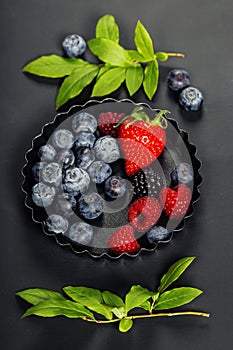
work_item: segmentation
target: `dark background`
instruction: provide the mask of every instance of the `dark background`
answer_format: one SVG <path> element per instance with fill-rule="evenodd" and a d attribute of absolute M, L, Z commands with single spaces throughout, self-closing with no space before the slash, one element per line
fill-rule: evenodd
<path fill-rule="evenodd" d="M 113 349 L 148 349 L 231 350 L 233 346 L 232 320 L 233 314 L 232 292 L 233 288 L 233 240 L 232 233 L 233 221 L 232 184 L 233 162 L 232 121 L 233 99 L 233 66 L 232 25 L 233 5 L 232 0 L 165 0 L 161 1 L 149 0 L 78 1 L 70 0 L 25 1 L 1 0 L 0 11 L 1 54 L 0 58 L 1 76 L 1 126 L 0 130 L 1 216 L 0 254 L 1 270 L 1 320 L 0 337 L 1 349 L 7 350 L 90 349 L 94 350 Z M 95 25 L 99 17 L 107 13 L 114 14 L 120 27 L 122 44 L 128 48 L 133 48 L 133 33 L 136 22 L 139 18 L 151 34 L 157 49 L 172 52 L 183 52 L 186 56 L 184 60 L 175 58 L 161 64 L 160 87 L 150 106 L 169 109 L 181 127 L 189 132 L 191 140 L 199 149 L 198 155 L 203 163 L 201 173 L 204 179 L 201 189 L 201 199 L 196 206 L 195 215 L 187 221 L 183 231 L 176 234 L 172 242 L 153 253 L 140 255 L 137 259 L 122 259 L 115 261 L 104 259 L 95 260 L 85 255 L 77 256 L 68 249 L 62 248 L 42 233 L 41 226 L 32 222 L 30 212 L 24 205 L 24 195 L 21 191 L 22 176 L 20 172 L 24 162 L 24 154 L 30 147 L 32 138 L 39 133 L 43 124 L 52 120 L 55 114 L 55 99 L 58 83 L 29 77 L 21 73 L 22 65 L 40 55 L 54 53 L 61 54 L 61 42 L 64 36 L 71 33 L 77 33 L 88 39 L 94 36 Z M 65 318 L 45 319 L 32 316 L 21 321 L 20 317 L 27 305 L 15 297 L 14 292 L 31 287 L 41 287 L 58 290 L 67 284 L 80 285 L 112 290 L 123 295 L 131 285 L 137 283 L 153 289 L 161 276 L 172 263 L 184 256 L 197 256 L 197 260 L 176 285 L 191 285 L 204 289 L 204 294 L 184 310 L 203 310 L 211 313 L 211 319 L 190 317 L 138 320 L 128 334 L 121 334 L 114 325 L 101 326 Z M 166 76 L 169 69 L 181 66 L 190 72 L 193 85 L 201 89 L 206 98 L 201 113 L 191 114 L 184 112 L 167 89 Z M 88 100 L 90 93 L 88 89 L 71 103 L 79 104 Z M 136 102 L 149 102 L 141 90 L 132 98 Z M 123 87 L 111 96 L 117 98 L 129 97 Z"/>

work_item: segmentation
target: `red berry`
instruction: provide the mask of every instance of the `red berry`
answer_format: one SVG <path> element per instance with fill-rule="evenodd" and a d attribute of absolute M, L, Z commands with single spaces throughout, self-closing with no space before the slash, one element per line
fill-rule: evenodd
<path fill-rule="evenodd" d="M 161 208 L 160 204 L 157 199 L 156 199 L 152 197 L 143 197 L 138 199 L 130 205 L 128 212 L 128 220 L 135 229 L 140 232 L 144 232 L 146 231 L 156 224 L 161 214 Z"/>
<path fill-rule="evenodd" d="M 101 113 L 98 120 L 98 125 L 103 134 L 112 136 L 113 137 L 118 137 L 119 129 L 120 128 L 116 127 L 117 125 L 122 119 L 125 115 L 124 113 L 119 114 L 115 112 L 116 113 L 111 112 L 107 112 L 105 113 Z"/>
<path fill-rule="evenodd" d="M 191 192 L 189 188 L 183 184 L 180 184 L 173 189 L 167 188 L 163 188 L 160 192 L 160 199 L 164 206 L 163 209 L 170 218 L 175 219 L 179 219 L 183 217 L 186 213 L 189 207 L 191 200 Z"/>
<path fill-rule="evenodd" d="M 117 254 L 124 253 L 122 252 L 131 253 L 137 252 L 140 248 L 140 246 L 136 240 L 134 235 L 134 231 L 133 227 L 129 226 L 128 224 L 117 229 L 109 238 L 107 243 L 109 248 L 115 252 Z"/>

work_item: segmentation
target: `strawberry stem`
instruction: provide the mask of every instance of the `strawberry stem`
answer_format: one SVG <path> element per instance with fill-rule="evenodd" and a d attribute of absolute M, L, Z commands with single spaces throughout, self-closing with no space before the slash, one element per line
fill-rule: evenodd
<path fill-rule="evenodd" d="M 154 119 L 150 124 L 153 126 L 159 126 L 163 129 L 166 129 L 168 125 L 167 119 L 165 117 L 166 113 L 171 113 L 167 110 L 162 110 L 160 111 L 156 114 L 156 115 Z"/>

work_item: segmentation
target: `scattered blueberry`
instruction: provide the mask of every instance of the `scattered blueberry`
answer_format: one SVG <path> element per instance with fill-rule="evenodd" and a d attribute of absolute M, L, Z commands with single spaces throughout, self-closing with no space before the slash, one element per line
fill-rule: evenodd
<path fill-rule="evenodd" d="M 67 193 L 62 193 L 64 194 L 61 194 L 57 197 L 56 210 L 61 214 L 66 217 L 69 217 L 73 215 L 77 205 L 76 199 L 71 194 Z"/>
<path fill-rule="evenodd" d="M 71 149 L 74 143 L 74 137 L 72 133 L 69 130 L 65 129 L 61 129 L 55 131 L 52 136 L 53 145 L 57 148 L 62 149 Z"/>
<path fill-rule="evenodd" d="M 161 226 L 153 226 L 147 233 L 147 238 L 150 244 L 155 244 L 159 241 L 165 240 L 169 238 L 169 233 L 167 229 Z"/>
<path fill-rule="evenodd" d="M 94 148 L 96 156 L 99 160 L 101 160 L 106 163 L 111 163 L 115 161 L 120 158 L 120 151 L 118 143 L 116 139 L 110 136 L 103 136 L 98 139 L 95 144 Z"/>
<path fill-rule="evenodd" d="M 65 233 L 67 230 L 69 225 L 67 219 L 66 219 L 60 215 L 54 214 L 50 214 L 45 221 L 45 225 L 48 230 L 57 234 L 60 233 Z"/>
<path fill-rule="evenodd" d="M 75 160 L 75 157 L 73 151 L 69 149 L 65 149 L 60 151 L 57 153 L 56 161 L 60 164 L 61 167 L 66 169 L 73 165 Z"/>
<path fill-rule="evenodd" d="M 75 141 L 75 145 L 77 148 L 84 147 L 88 148 L 86 147 L 92 148 L 94 145 L 96 138 L 94 134 L 90 132 L 81 132 L 78 136 L 76 142 Z"/>
<path fill-rule="evenodd" d="M 81 196 L 79 200 L 78 201 L 79 207 L 79 211 L 82 216 L 87 219 L 94 219 L 98 217 L 102 214 L 103 210 L 103 201 L 102 197 L 98 194 L 94 192 L 93 192 Z"/>
<path fill-rule="evenodd" d="M 195 111 L 199 110 L 202 104 L 203 100 L 203 96 L 201 92 L 201 91 L 196 88 L 192 87 L 188 87 L 183 90 L 182 91 L 179 98 L 179 103 L 184 107 L 186 111 Z"/>
<path fill-rule="evenodd" d="M 97 122 L 96 118 L 92 115 L 88 113 L 82 112 L 83 113 L 76 114 L 73 118 L 72 122 L 72 126 L 73 130 L 77 133 L 80 133 L 85 131 L 88 132 L 93 133 L 96 131 L 97 127 Z"/>
<path fill-rule="evenodd" d="M 80 148 L 79 148 L 76 153 L 76 166 L 80 168 L 84 169 L 88 168 L 95 159 L 95 153 L 93 149 L 87 148 L 82 148 L 84 147 Z"/>
<path fill-rule="evenodd" d="M 76 196 L 77 195 L 84 192 L 88 189 L 90 181 L 90 178 L 88 174 L 85 170 L 78 168 L 74 167 L 76 168 L 67 169 L 65 173 L 65 177 L 63 187 L 64 190 L 72 195 Z"/>
<path fill-rule="evenodd" d="M 53 201 L 56 193 L 54 187 L 47 186 L 47 185 L 41 182 L 33 186 L 32 191 L 32 199 L 35 204 L 40 207 L 47 207 L 52 204 Z"/>
<path fill-rule="evenodd" d="M 119 198 L 123 196 L 127 189 L 126 182 L 121 176 L 112 176 L 108 178 L 105 183 L 105 193 L 111 198 Z"/>
<path fill-rule="evenodd" d="M 86 49 L 86 43 L 84 39 L 80 36 L 76 34 L 71 34 L 66 37 L 62 43 L 62 46 L 65 53 L 68 57 L 77 57 L 82 55 Z"/>
<path fill-rule="evenodd" d="M 71 240 L 77 243 L 82 245 L 86 245 L 90 243 L 93 237 L 93 231 L 92 226 L 86 223 L 82 222 L 76 222 L 71 226 L 69 231 L 68 236 Z"/>
<path fill-rule="evenodd" d="M 96 183 L 101 183 L 105 181 L 112 173 L 112 170 L 109 164 L 105 163 L 102 161 L 96 161 L 92 163 L 88 169 L 88 172 L 92 181 Z"/>
<path fill-rule="evenodd" d="M 42 161 L 50 161 L 54 160 L 55 156 L 56 156 L 56 152 L 53 146 L 49 144 L 47 144 L 40 147 L 38 153 L 39 156 Z"/>
<path fill-rule="evenodd" d="M 46 162 L 37 162 L 32 168 L 32 173 L 34 179 L 36 179 L 34 180 L 38 182 L 41 176 L 41 173 L 43 169 L 47 164 Z"/>
<path fill-rule="evenodd" d="M 171 90 L 177 91 L 182 89 L 190 85 L 190 76 L 188 72 L 182 69 L 175 69 L 171 70 L 168 76 L 167 81 L 168 85 Z"/>
<path fill-rule="evenodd" d="M 62 182 L 62 170 L 59 164 L 54 162 L 52 162 L 43 167 L 43 168 L 41 171 L 41 173 L 43 181 L 52 185 L 57 186 Z"/>
<path fill-rule="evenodd" d="M 172 181 L 177 184 L 180 183 L 187 184 L 191 182 L 193 179 L 193 169 L 191 165 L 187 163 L 181 163 L 172 171 L 171 176 Z"/>

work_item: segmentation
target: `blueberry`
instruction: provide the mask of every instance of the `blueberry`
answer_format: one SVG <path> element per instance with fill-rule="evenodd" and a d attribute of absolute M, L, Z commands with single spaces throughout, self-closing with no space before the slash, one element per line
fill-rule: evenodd
<path fill-rule="evenodd" d="M 83 113 L 76 114 L 73 118 L 72 122 L 72 126 L 73 130 L 77 133 L 80 133 L 85 131 L 88 132 L 93 133 L 96 131 L 97 127 L 97 122 L 96 118 L 92 115 L 88 113 L 82 112 Z"/>
<path fill-rule="evenodd" d="M 102 197 L 98 194 L 94 192 L 93 192 L 81 196 L 79 200 L 78 201 L 79 207 L 79 211 L 82 216 L 87 219 L 94 219 L 98 217 L 102 214 L 103 210 L 103 201 Z"/>
<path fill-rule="evenodd" d="M 35 204 L 40 207 L 47 207 L 52 204 L 53 201 L 56 193 L 54 187 L 47 186 L 47 185 L 41 182 L 33 186 L 32 191 L 32 199 Z"/>
<path fill-rule="evenodd" d="M 83 54 L 86 49 L 86 43 L 84 39 L 80 36 L 76 34 L 71 34 L 66 37 L 62 43 L 62 46 L 65 53 L 68 57 L 77 57 Z"/>
<path fill-rule="evenodd" d="M 41 176 L 41 173 L 43 169 L 47 164 L 46 162 L 37 162 L 32 168 L 32 173 L 34 179 L 36 179 L 34 180 L 38 182 Z"/>
<path fill-rule="evenodd" d="M 127 189 L 126 182 L 121 176 L 112 176 L 108 178 L 105 183 L 105 193 L 111 198 L 119 198 L 123 196 Z"/>
<path fill-rule="evenodd" d="M 96 138 L 94 134 L 90 132 L 81 132 L 78 136 L 76 141 L 75 144 L 76 148 L 84 147 L 88 148 L 86 147 L 92 148 L 94 145 Z"/>
<path fill-rule="evenodd" d="M 184 107 L 186 111 L 195 111 L 199 110 L 202 104 L 203 100 L 203 96 L 201 92 L 201 91 L 196 88 L 192 87 L 188 87 L 183 90 L 182 91 L 179 98 L 179 103 Z"/>
<path fill-rule="evenodd" d="M 98 139 L 95 144 L 94 148 L 96 156 L 98 159 L 103 161 L 106 163 L 111 163 L 115 161 L 120 158 L 120 151 L 118 143 L 116 139 L 110 136 L 103 136 Z"/>
<path fill-rule="evenodd" d="M 175 69 L 171 70 L 168 76 L 167 81 L 168 85 L 171 90 L 177 91 L 182 89 L 190 85 L 190 76 L 188 72 L 182 69 Z"/>
<path fill-rule="evenodd" d="M 90 243 L 93 237 L 93 231 L 92 226 L 86 223 L 82 222 L 75 222 L 70 228 L 68 235 L 69 238 L 76 243 L 83 245 L 86 245 Z"/>
<path fill-rule="evenodd" d="M 56 210 L 61 214 L 66 217 L 69 217 L 73 215 L 75 210 L 76 210 L 77 204 L 76 199 L 71 194 L 67 193 L 63 193 L 58 196 L 56 202 Z"/>
<path fill-rule="evenodd" d="M 191 165 L 187 163 L 181 163 L 172 171 L 171 176 L 171 178 L 175 184 L 181 183 L 186 184 L 190 183 L 193 179 L 193 169 Z"/>
<path fill-rule="evenodd" d="M 66 150 L 62 150 L 57 153 L 56 161 L 59 163 L 62 168 L 66 169 L 73 165 L 75 160 L 75 157 L 73 151 L 69 149 L 64 149 Z"/>
<path fill-rule="evenodd" d="M 43 168 L 41 171 L 41 173 L 43 181 L 52 185 L 57 186 L 62 182 L 62 170 L 59 164 L 54 162 L 52 162 L 43 167 Z"/>
<path fill-rule="evenodd" d="M 112 173 L 112 170 L 109 164 L 105 163 L 102 161 L 96 161 L 92 163 L 88 169 L 88 172 L 92 181 L 96 183 L 101 183 L 105 181 Z"/>
<path fill-rule="evenodd" d="M 159 241 L 166 240 L 169 238 L 169 233 L 167 229 L 161 226 L 153 226 L 147 233 L 147 238 L 150 244 L 155 244 Z"/>
<path fill-rule="evenodd" d="M 88 168 L 95 159 L 95 153 L 93 149 L 87 148 L 79 148 L 76 153 L 76 166 L 80 168 L 84 169 Z"/>
<path fill-rule="evenodd" d="M 65 233 L 67 230 L 69 225 L 67 219 L 66 219 L 60 215 L 54 214 L 50 214 L 45 221 L 45 225 L 48 230 L 57 234 L 60 233 Z"/>
<path fill-rule="evenodd" d="M 64 185 L 63 183 L 63 188 L 65 191 L 70 193 L 70 194 L 75 196 L 86 191 L 88 189 L 90 181 L 90 178 L 88 174 L 85 170 L 78 168 L 75 168 L 77 167 L 66 170 L 65 174 Z"/>
<path fill-rule="evenodd" d="M 54 132 L 52 136 L 53 145 L 57 148 L 60 149 L 71 149 L 74 143 L 74 137 L 72 133 L 69 130 L 65 129 L 59 129 Z"/>
<path fill-rule="evenodd" d="M 42 161 L 50 161 L 54 160 L 55 156 L 56 156 L 56 152 L 53 146 L 49 144 L 47 144 L 40 147 L 38 153 L 39 156 Z"/>

